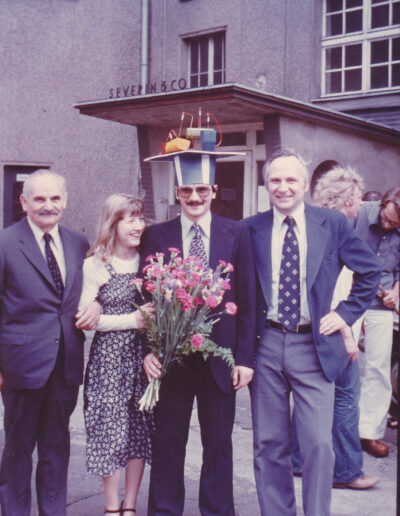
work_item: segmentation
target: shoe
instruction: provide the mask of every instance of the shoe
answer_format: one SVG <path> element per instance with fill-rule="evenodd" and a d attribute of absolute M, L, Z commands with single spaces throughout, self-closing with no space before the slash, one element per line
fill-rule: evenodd
<path fill-rule="evenodd" d="M 300 471 L 293 471 L 293 476 L 296 477 L 302 477 L 302 472 Z"/>
<path fill-rule="evenodd" d="M 363 476 L 351 482 L 345 483 L 333 482 L 333 488 L 351 489 L 358 490 L 363 490 L 371 488 L 379 482 L 379 478 L 372 476 L 363 475 Z"/>
<path fill-rule="evenodd" d="M 398 420 L 395 418 L 391 416 L 389 416 L 387 420 L 387 428 L 394 429 L 398 429 Z"/>
<path fill-rule="evenodd" d="M 361 439 L 361 443 L 362 449 L 371 455 L 378 458 L 382 458 L 387 456 L 389 452 L 389 447 L 380 441 L 379 440 L 365 439 Z"/>
<path fill-rule="evenodd" d="M 131 512 L 136 513 L 136 509 L 132 508 L 123 508 L 124 500 L 121 501 L 120 512 L 121 516 L 123 516 L 124 513 Z"/>

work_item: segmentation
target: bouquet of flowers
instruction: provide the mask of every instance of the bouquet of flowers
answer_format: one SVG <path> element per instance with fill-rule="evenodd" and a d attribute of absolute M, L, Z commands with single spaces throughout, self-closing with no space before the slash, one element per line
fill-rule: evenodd
<path fill-rule="evenodd" d="M 215 308 L 221 304 L 225 291 L 230 289 L 229 273 L 233 271 L 233 266 L 221 260 L 215 271 L 203 267 L 200 260 L 193 256 L 183 259 L 179 256 L 180 250 L 170 247 L 171 257 L 169 263 L 164 263 L 164 253 L 157 253 L 146 258 L 148 264 L 142 269 L 146 279 L 134 278 L 133 283 L 143 296 L 142 287 L 151 294 L 155 310 L 153 318 L 144 313 L 146 319 L 145 334 L 151 349 L 162 365 L 160 378 L 151 380 L 140 402 L 140 410 L 151 410 L 158 400 L 161 380 L 172 363 L 181 361 L 183 357 L 193 353 L 201 353 L 205 360 L 210 353 L 223 359 L 233 368 L 234 362 L 231 350 L 218 346 L 209 337 L 213 326 L 223 313 L 234 315 L 238 309 L 232 301 L 225 304 L 225 310 L 215 312 Z"/>

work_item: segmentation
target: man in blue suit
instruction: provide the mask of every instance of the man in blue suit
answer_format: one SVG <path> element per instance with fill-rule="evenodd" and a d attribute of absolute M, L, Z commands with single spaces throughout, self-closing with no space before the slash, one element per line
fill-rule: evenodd
<path fill-rule="evenodd" d="M 184 512 L 184 463 L 193 403 L 196 397 L 203 450 L 203 461 L 200 480 L 199 505 L 201 516 L 234 516 L 232 448 L 231 436 L 233 428 L 235 409 L 235 391 L 248 384 L 253 374 L 255 331 L 255 314 L 253 308 L 255 292 L 255 275 L 248 229 L 234 221 L 212 214 L 210 207 L 217 191 L 212 175 L 207 174 L 209 162 L 207 152 L 202 164 L 200 155 L 191 155 L 189 151 L 184 157 L 193 158 L 199 166 L 197 173 L 189 163 L 188 169 L 179 166 L 179 180 L 175 191 L 182 208 L 181 217 L 150 227 L 144 235 L 141 251 L 142 260 L 156 252 L 164 252 L 168 261 L 171 247 L 179 248 L 184 258 L 191 254 L 192 240 L 201 238 L 204 259 L 211 268 L 216 268 L 220 259 L 233 264 L 234 270 L 230 277 L 231 289 L 225 293 L 223 302 L 234 301 L 239 308 L 236 316 L 224 315 L 214 327 L 211 337 L 218 345 L 231 349 L 235 358 L 236 364 L 232 372 L 222 359 L 210 356 L 206 361 L 197 353 L 184 359 L 184 364 L 173 367 L 161 381 L 160 399 L 155 408 L 156 433 L 153 442 L 153 454 L 151 471 L 148 516 L 181 516 Z M 160 364 L 152 353 L 145 357 L 144 366 L 148 377 L 158 377 Z"/>
<path fill-rule="evenodd" d="M 304 203 L 304 195 L 308 188 L 308 171 L 303 159 L 296 152 L 280 151 L 267 163 L 265 181 L 273 209 L 245 220 L 250 229 L 257 276 L 257 298 L 256 305 L 258 342 L 252 392 L 255 478 L 262 516 L 296 516 L 296 507 L 290 450 L 291 433 L 289 396 L 292 392 L 302 463 L 303 508 L 306 516 L 329 516 L 334 460 L 331 435 L 333 417 L 334 379 L 348 362 L 348 356 L 339 330 L 346 325 L 350 326 L 365 311 L 376 292 L 380 276 L 380 268 L 375 256 L 350 227 L 345 217 L 340 212 L 309 206 Z M 330 311 L 331 300 L 338 275 L 344 264 L 354 272 L 354 284 L 347 300 L 340 303 L 335 311 Z"/>
<path fill-rule="evenodd" d="M 27 217 L 0 232 L 0 385 L 4 406 L 5 443 L 0 469 L 0 502 L 3 516 L 29 516 L 31 503 L 32 452 L 37 444 L 38 457 L 36 485 L 40 516 L 64 516 L 66 512 L 66 495 L 70 440 L 69 431 L 69 418 L 75 406 L 83 372 L 83 333 L 75 327 L 75 318 L 82 285 L 82 263 L 89 244 L 85 237 L 58 224 L 66 206 L 67 195 L 63 176 L 43 169 L 32 174 L 25 182 L 21 202 Z"/>

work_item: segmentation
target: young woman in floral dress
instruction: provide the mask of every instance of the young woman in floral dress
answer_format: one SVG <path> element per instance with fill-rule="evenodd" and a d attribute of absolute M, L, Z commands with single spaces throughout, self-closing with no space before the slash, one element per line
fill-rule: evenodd
<path fill-rule="evenodd" d="M 137 291 L 132 282 L 138 271 L 139 260 L 138 247 L 145 226 L 142 201 L 129 195 L 114 194 L 107 198 L 102 208 L 97 238 L 84 263 L 84 283 L 80 306 L 85 307 L 95 299 L 101 306 L 102 310 L 91 346 L 85 377 L 84 394 L 84 413 L 87 438 L 87 471 L 102 477 L 105 494 L 105 514 L 120 514 L 126 516 L 133 516 L 136 511 L 136 501 L 145 465 L 151 461 L 151 437 L 153 425 L 152 414 L 138 410 L 139 401 L 147 385 L 147 379 L 142 366 L 142 338 L 137 330 L 143 327 L 145 320 L 141 311 L 136 309 L 133 303 L 140 303 Z M 124 468 L 126 472 L 124 501 L 119 504 L 119 487 L 121 472 Z M 152 308 L 149 303 L 140 307 L 145 313 L 152 314 Z"/>

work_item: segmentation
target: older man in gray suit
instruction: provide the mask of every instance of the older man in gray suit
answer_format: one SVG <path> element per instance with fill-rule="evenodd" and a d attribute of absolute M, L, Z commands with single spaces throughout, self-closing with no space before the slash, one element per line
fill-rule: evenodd
<path fill-rule="evenodd" d="M 66 492 L 70 442 L 69 429 L 69 418 L 75 407 L 83 372 L 83 333 L 75 327 L 75 318 L 82 285 L 82 263 L 88 247 L 87 239 L 82 235 L 58 225 L 66 206 L 67 196 L 64 177 L 43 169 L 34 173 L 26 180 L 20 200 L 27 217 L 12 226 L 0 231 L 0 384 L 4 406 L 5 443 L 0 469 L 0 499 L 3 516 L 29 516 L 31 501 L 32 452 L 37 444 L 38 458 L 36 482 L 39 511 L 41 516 L 62 516 L 66 514 Z"/>
<path fill-rule="evenodd" d="M 348 362 L 348 355 L 339 330 L 347 324 L 351 326 L 368 306 L 379 284 L 380 268 L 375 256 L 349 225 L 345 217 L 334 210 L 318 208 L 305 204 L 303 200 L 308 187 L 306 164 L 297 153 L 282 150 L 271 158 L 266 168 L 266 185 L 273 209 L 250 218 L 244 222 L 249 225 L 258 279 L 256 309 L 259 340 L 256 355 L 256 364 L 252 390 L 255 466 L 255 477 L 262 516 L 296 516 L 296 509 L 290 451 L 290 416 L 289 395 L 293 393 L 303 472 L 303 507 L 306 516 L 329 516 L 334 460 L 331 435 L 333 416 L 334 380 Z M 329 310 L 337 278 L 344 263 L 354 272 L 354 284 L 347 300 L 340 303 L 334 312 Z"/>

